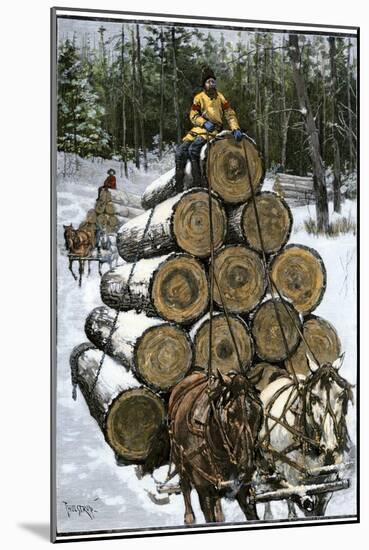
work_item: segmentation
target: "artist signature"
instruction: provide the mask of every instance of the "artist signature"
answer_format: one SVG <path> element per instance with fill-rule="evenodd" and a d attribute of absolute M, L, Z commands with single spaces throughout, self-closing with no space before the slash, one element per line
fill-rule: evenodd
<path fill-rule="evenodd" d="M 83 516 L 81 515 L 85 514 L 92 520 L 96 517 L 93 515 L 99 511 L 95 509 L 90 505 L 74 504 L 69 504 L 68 502 L 64 501 L 63 501 L 68 518 L 71 518 L 74 514 L 78 514 L 78 516 Z M 95 499 L 95 501 L 97 500 L 99 499 Z"/>

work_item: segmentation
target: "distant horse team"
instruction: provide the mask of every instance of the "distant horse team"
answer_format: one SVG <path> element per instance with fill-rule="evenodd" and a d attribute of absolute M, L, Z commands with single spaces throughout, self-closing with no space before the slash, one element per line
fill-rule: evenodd
<path fill-rule="evenodd" d="M 337 469 L 343 465 L 344 453 L 349 450 L 349 438 L 346 420 L 349 402 L 353 400 L 352 386 L 338 373 L 344 357 L 340 356 L 335 362 L 319 365 L 309 357 L 310 375 L 299 378 L 298 384 L 287 372 L 268 384 L 260 395 L 246 375 L 231 373 L 227 375 L 218 374 L 208 380 L 204 373 L 195 373 L 182 380 L 172 391 L 169 403 L 169 428 L 172 452 L 172 460 L 178 473 L 185 506 L 184 523 L 189 524 L 196 522 L 191 503 L 191 488 L 197 491 L 201 508 L 206 522 L 224 522 L 221 501 L 222 497 L 236 499 L 248 520 L 258 520 L 255 496 L 253 492 L 253 480 L 269 478 L 274 489 L 301 488 L 308 484 L 329 482 L 337 479 Z M 286 499 L 289 519 L 297 517 L 295 505 L 307 516 L 324 516 L 332 492 L 322 491 L 312 497 L 298 490 Z M 272 519 L 270 502 L 265 505 L 264 520 Z"/>
<path fill-rule="evenodd" d="M 98 226 L 93 230 L 85 226 L 77 229 L 73 228 L 73 224 L 69 225 L 64 225 L 64 232 L 65 246 L 68 253 L 69 261 L 69 268 L 75 280 L 79 279 L 79 285 L 81 286 L 85 263 L 88 262 L 88 274 L 90 274 L 90 263 L 94 261 L 98 262 L 99 274 L 102 275 L 101 269 L 101 265 L 108 262 L 110 269 L 117 255 L 113 248 L 110 236 Z M 78 279 L 73 270 L 73 261 L 77 261 L 79 265 L 79 277 Z"/>

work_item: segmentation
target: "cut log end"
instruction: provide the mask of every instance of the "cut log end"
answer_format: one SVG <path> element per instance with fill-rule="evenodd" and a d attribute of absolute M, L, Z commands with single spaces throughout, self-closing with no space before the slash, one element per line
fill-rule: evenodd
<path fill-rule="evenodd" d="M 292 226 L 292 214 L 286 202 L 275 194 L 270 192 L 263 192 L 255 197 L 256 206 L 260 227 L 262 239 L 262 244 L 260 238 L 258 225 L 256 219 L 254 202 L 250 199 L 244 210 L 242 218 L 242 225 L 243 233 L 249 246 L 255 250 L 261 253 L 263 244 L 264 250 L 267 254 L 278 252 L 287 242 L 291 232 Z"/>
<path fill-rule="evenodd" d="M 292 302 L 297 311 L 305 315 L 314 310 L 320 302 L 324 294 L 326 286 L 326 271 L 321 256 L 314 250 L 302 245 L 289 245 L 275 259 L 271 267 L 271 276 L 273 281 L 283 296 Z"/>
<path fill-rule="evenodd" d="M 219 307 L 223 308 L 225 306 L 230 311 L 234 313 L 245 313 L 250 311 L 256 307 L 264 295 L 266 288 L 266 276 L 262 261 L 257 253 L 243 246 L 227 246 L 218 253 L 215 259 L 215 264 L 216 282 L 214 290 L 214 298 Z M 221 297 L 221 293 L 223 297 L 224 306 Z"/>
<path fill-rule="evenodd" d="M 167 391 L 182 379 L 186 375 L 190 368 L 192 363 L 192 349 L 190 341 L 184 331 L 175 326 L 167 325 L 161 325 L 152 328 L 144 333 L 137 344 L 136 353 L 136 369 L 138 377 L 145 383 L 155 388 L 163 391 Z"/>
<path fill-rule="evenodd" d="M 320 365 L 328 362 L 333 363 L 341 353 L 341 343 L 336 330 L 329 322 L 319 317 L 314 316 L 304 322 L 303 329 L 303 334 L 308 346 L 308 348 L 302 339 L 295 353 L 284 363 L 289 372 L 307 376 L 310 372 L 306 355 L 309 353 L 314 356 Z"/>
<path fill-rule="evenodd" d="M 209 202 L 208 193 L 204 191 L 192 191 L 183 196 L 176 206 L 173 219 L 173 228 L 177 243 L 182 250 L 199 257 L 208 257 L 210 254 L 210 235 Z M 224 211 L 216 197 L 212 197 L 212 214 L 214 246 L 215 249 L 219 248 L 222 244 L 226 236 L 226 217 Z"/>
<path fill-rule="evenodd" d="M 266 300 L 258 309 L 253 319 L 252 326 L 252 333 L 255 341 L 257 354 L 263 361 L 272 362 L 278 362 L 284 360 L 292 354 L 296 349 L 300 340 L 299 330 L 301 330 L 301 323 L 298 314 L 292 306 L 277 300 Z M 283 326 L 281 331 L 280 323 Z"/>
<path fill-rule="evenodd" d="M 251 184 L 255 192 L 260 186 L 263 175 L 263 168 L 261 159 L 257 150 L 251 142 L 245 139 L 241 142 L 237 142 L 232 136 L 227 138 L 216 140 L 211 146 L 209 150 L 209 171 L 208 175 L 212 185 L 213 190 L 219 194 L 225 202 L 232 204 L 238 204 L 247 201 L 252 195 L 251 188 Z M 248 163 L 245 155 L 246 148 Z M 248 173 L 247 165 L 251 172 Z"/>
<path fill-rule="evenodd" d="M 200 263 L 195 259 L 184 255 L 179 255 L 171 258 L 160 266 L 155 275 L 152 288 L 152 298 L 155 308 L 161 317 L 167 320 L 185 324 L 193 322 L 206 312 L 205 311 L 208 304 L 208 288 L 206 275 L 204 270 Z"/>
<path fill-rule="evenodd" d="M 233 341 L 225 315 L 221 314 L 213 317 L 212 340 L 212 368 L 213 372 L 219 371 L 225 374 L 232 370 L 238 372 L 242 371 L 245 372 L 250 365 L 252 361 L 254 353 L 254 347 L 252 338 L 245 323 L 240 319 L 234 316 L 230 316 L 230 323 L 242 364 L 242 370 L 239 363 L 236 350 Z M 195 336 L 194 344 L 195 346 L 195 365 L 200 368 L 206 370 L 209 362 L 209 328 L 210 322 L 208 318 L 199 328 Z"/>
<path fill-rule="evenodd" d="M 147 457 L 153 440 L 158 432 L 161 425 L 165 422 L 166 414 L 165 408 L 162 401 L 152 392 L 146 388 L 135 388 L 125 392 L 116 398 L 111 407 L 106 419 L 106 437 L 109 444 L 121 458 L 130 462 L 143 462 Z"/>

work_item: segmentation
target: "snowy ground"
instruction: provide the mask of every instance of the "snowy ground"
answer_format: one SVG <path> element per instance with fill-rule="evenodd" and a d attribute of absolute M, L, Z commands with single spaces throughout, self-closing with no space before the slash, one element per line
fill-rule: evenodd
<path fill-rule="evenodd" d="M 149 500 L 146 490 L 155 491 L 154 481 L 149 476 L 139 481 L 132 466 L 120 467 L 116 465 L 113 453 L 105 441 L 97 424 L 90 414 L 82 395 L 78 392 L 77 401 L 73 401 L 70 377 L 69 357 L 72 347 L 86 340 L 84 326 L 86 317 L 94 307 L 101 305 L 97 268 L 93 265 L 91 276 L 83 279 L 83 284 L 80 289 L 68 270 L 63 248 L 63 223 L 80 223 L 89 209 L 93 208 L 98 188 L 103 182 L 110 167 L 116 168 L 118 187 L 135 194 L 140 195 L 147 185 L 161 173 L 154 164 L 147 175 L 134 170 L 130 170 L 130 182 L 120 177 L 120 164 L 110 160 L 103 163 L 83 161 L 78 177 L 58 178 L 57 236 L 58 242 L 57 271 L 58 275 L 57 301 L 58 307 L 57 364 L 57 531 L 62 533 L 138 529 L 183 526 L 183 516 L 184 508 L 181 496 L 172 496 L 169 505 L 159 506 Z M 293 210 L 294 226 L 290 242 L 303 244 L 317 249 L 323 258 L 327 271 L 327 288 L 324 298 L 315 313 L 327 319 L 336 327 L 346 353 L 345 362 L 341 372 L 352 383 L 356 382 L 356 241 L 355 235 L 349 234 L 335 238 L 317 238 L 306 233 L 302 221 L 314 213 L 314 208 L 300 207 Z M 329 505 L 326 515 L 337 516 L 356 514 L 355 489 L 351 489 L 335 494 Z M 244 523 L 244 517 L 235 502 L 224 501 L 224 510 L 227 522 Z M 344 214 L 356 220 L 356 201 L 345 201 Z M 350 436 L 355 444 L 355 416 L 352 408 L 349 413 Z M 286 507 L 278 503 L 274 508 L 275 518 L 286 518 Z M 193 494 L 194 509 L 199 522 L 203 521 L 196 495 Z M 70 509 L 69 505 L 90 505 L 95 512 L 87 514 L 86 509 Z M 155 475 L 162 479 L 166 472 L 164 468 Z M 264 189 L 271 188 L 272 181 L 266 180 Z"/>

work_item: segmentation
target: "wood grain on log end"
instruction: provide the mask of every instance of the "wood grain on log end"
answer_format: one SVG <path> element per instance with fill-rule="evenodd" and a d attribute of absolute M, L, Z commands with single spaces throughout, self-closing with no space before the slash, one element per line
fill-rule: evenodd
<path fill-rule="evenodd" d="M 322 318 L 316 316 L 312 316 L 303 323 L 303 334 L 308 346 L 308 348 L 302 339 L 295 353 L 285 363 L 287 370 L 292 373 L 300 374 L 306 376 L 310 374 L 306 353 L 313 354 L 319 365 L 329 362 L 333 363 L 341 353 L 341 343 L 336 330 L 329 322 Z"/>
<path fill-rule="evenodd" d="M 217 140 L 211 144 L 209 151 L 209 171 L 208 175 L 213 189 L 226 203 L 237 204 L 247 201 L 251 196 L 251 191 L 250 182 L 256 193 L 260 186 L 263 176 L 263 168 L 262 161 L 258 152 L 254 145 L 248 140 L 244 138 L 242 142 L 237 142 L 232 136 Z M 247 151 L 250 174 L 248 174 L 247 165 L 243 143 Z"/>
<path fill-rule="evenodd" d="M 205 313 L 208 303 L 208 287 L 206 275 L 203 267 L 196 259 L 184 254 L 173 256 L 159 266 L 154 276 L 151 293 L 153 305 L 160 316 L 167 320 L 187 324 L 193 322 Z"/>
<path fill-rule="evenodd" d="M 186 252 L 202 258 L 210 256 L 210 234 L 209 201 L 208 192 L 203 190 L 191 190 L 182 196 L 175 206 L 172 223 L 174 233 L 178 246 Z M 219 201 L 216 197 L 212 196 L 212 210 L 213 228 L 214 248 L 215 250 L 221 246 L 226 236 L 227 222 L 225 213 Z"/>
<path fill-rule="evenodd" d="M 276 299 L 274 301 L 270 299 L 261 304 L 254 316 L 252 322 L 252 332 L 256 347 L 256 351 L 260 359 L 269 362 L 278 362 L 284 360 L 292 354 L 296 349 L 300 341 L 300 337 L 298 329 L 301 330 L 301 323 L 298 314 L 290 304 L 283 303 Z M 283 334 L 280 326 L 281 322 Z"/>
<path fill-rule="evenodd" d="M 257 253 L 241 245 L 227 246 L 217 253 L 215 260 L 215 265 L 216 283 L 214 287 L 214 299 L 218 306 L 224 308 L 219 290 L 220 288 L 226 308 L 230 311 L 236 313 L 245 313 L 250 311 L 256 307 L 264 295 L 266 288 L 266 276 L 262 260 Z"/>
<path fill-rule="evenodd" d="M 225 314 L 218 314 L 213 317 L 212 340 L 212 369 L 216 374 L 217 368 L 221 373 L 226 373 L 232 370 L 239 372 L 241 371 L 236 351 Z M 250 365 L 252 361 L 254 353 L 254 344 L 248 328 L 245 322 L 235 315 L 230 315 L 230 322 L 233 334 L 236 342 L 242 365 L 243 372 L 245 372 Z M 193 328 L 192 336 L 194 337 L 195 366 L 205 370 L 208 368 L 209 356 L 209 329 L 210 321 L 208 315 L 205 320 L 199 321 L 198 326 Z"/>
<path fill-rule="evenodd" d="M 135 351 L 135 370 L 137 375 L 142 381 L 155 389 L 163 391 L 167 391 L 182 379 L 188 372 L 192 364 L 192 345 L 186 333 L 178 327 L 168 324 L 164 324 L 159 326 L 148 329 L 144 333 L 138 340 Z"/>
<path fill-rule="evenodd" d="M 134 388 L 123 393 L 115 399 L 111 406 L 106 419 L 106 437 L 109 444 L 122 459 L 132 462 L 142 462 L 146 459 L 151 446 L 152 440 L 155 436 L 160 426 L 165 422 L 166 414 L 165 408 L 163 403 L 158 396 L 146 388 Z"/>
<path fill-rule="evenodd" d="M 305 315 L 309 313 L 315 309 L 321 301 L 325 291 L 326 285 L 326 272 L 323 261 L 319 254 L 314 249 L 301 245 L 290 244 L 273 261 L 270 272 L 273 281 L 283 296 L 292 302 L 297 311 Z"/>
<path fill-rule="evenodd" d="M 265 253 L 276 253 L 285 245 L 289 238 L 291 232 L 293 220 L 290 209 L 285 201 L 274 193 L 268 192 L 264 192 L 257 195 L 255 199 L 264 249 Z M 250 247 L 261 253 L 262 249 L 255 213 L 254 201 L 250 199 L 244 209 L 241 222 L 244 236 Z"/>

